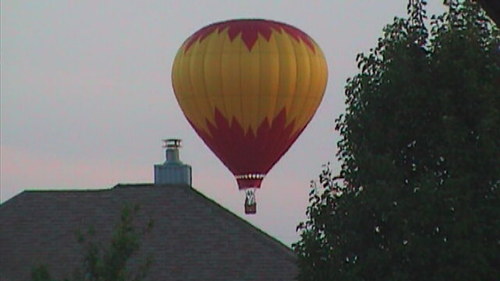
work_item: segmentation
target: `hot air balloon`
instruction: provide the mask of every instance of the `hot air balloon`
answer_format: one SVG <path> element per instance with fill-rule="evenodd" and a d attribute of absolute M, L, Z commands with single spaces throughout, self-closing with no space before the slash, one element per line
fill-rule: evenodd
<path fill-rule="evenodd" d="M 235 176 L 239 189 L 246 191 L 245 212 L 249 214 L 256 212 L 255 190 L 259 188 L 264 177 L 281 157 L 290 147 L 313 117 L 323 97 L 327 81 L 327 65 L 322 51 L 312 38 L 300 30 L 290 25 L 270 20 L 254 19 L 239 19 L 219 22 L 203 27 L 188 38 L 177 52 L 172 69 L 172 84 L 177 101 L 190 124 L 205 143 Z"/>

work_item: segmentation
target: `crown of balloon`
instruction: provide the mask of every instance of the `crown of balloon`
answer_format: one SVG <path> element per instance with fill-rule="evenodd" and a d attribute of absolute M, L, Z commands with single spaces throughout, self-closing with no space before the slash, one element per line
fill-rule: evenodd
<path fill-rule="evenodd" d="M 223 21 L 211 24 L 195 32 L 191 37 L 187 39 L 184 45 L 184 52 L 187 52 L 192 45 L 196 42 L 200 42 L 213 32 L 217 32 L 220 33 L 226 29 L 230 40 L 233 41 L 237 36 L 241 34 L 241 39 L 245 44 L 249 51 L 251 51 L 260 34 L 266 41 L 269 41 L 273 31 L 280 33 L 285 32 L 297 41 L 302 41 L 315 53 L 315 49 L 313 41 L 306 33 L 290 25 L 280 22 L 262 19 L 239 19 L 237 20 L 231 20 Z"/>

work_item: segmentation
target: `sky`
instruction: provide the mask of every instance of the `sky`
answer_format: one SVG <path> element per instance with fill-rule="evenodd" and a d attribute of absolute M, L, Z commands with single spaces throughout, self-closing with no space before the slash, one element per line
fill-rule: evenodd
<path fill-rule="evenodd" d="M 335 172 L 341 166 L 336 159 L 336 144 L 340 137 L 334 130 L 334 119 L 344 111 L 344 89 L 346 79 L 357 74 L 355 56 L 375 46 L 384 26 L 396 16 L 405 16 L 406 0 L 333 0 L 315 1 L 293 0 L 212 0 L 208 1 L 182 0 L 133 1 L 125 0 L 90 0 L 82 1 L 60 0 L 33 1 L 3 0 L 1 4 L 1 73 L 0 202 L 4 202 L 25 190 L 94 189 L 110 188 L 119 183 L 153 183 L 153 165 L 165 162 L 161 139 L 178 137 L 184 141 L 180 159 L 193 167 L 193 187 L 239 216 L 288 245 L 300 239 L 295 230 L 299 222 L 304 220 L 311 180 L 316 180 L 324 164 L 330 162 Z M 263 18 L 288 23 L 306 32 L 319 44 L 325 54 L 329 70 L 328 84 L 323 101 L 311 122 L 296 142 L 268 174 L 257 194 L 257 215 L 246 216 L 243 209 L 244 194 L 239 192 L 233 176 L 196 134 L 184 117 L 175 99 L 171 84 L 171 67 L 176 52 L 187 37 L 208 23 L 237 18 Z M 441 1 L 432 1 L 430 12 L 442 12 Z"/>

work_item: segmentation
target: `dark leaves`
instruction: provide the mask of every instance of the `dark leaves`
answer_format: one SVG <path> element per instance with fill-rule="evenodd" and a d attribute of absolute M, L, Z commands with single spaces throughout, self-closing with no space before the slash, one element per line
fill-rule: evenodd
<path fill-rule="evenodd" d="M 471 1 L 450 1 L 448 13 L 431 17 L 429 32 L 426 26 L 425 1 L 411 0 L 408 5 L 408 19 L 395 18 L 393 23 L 384 28 L 384 35 L 368 54 L 358 54 L 355 58 L 361 73 L 347 80 L 345 91 L 347 107 L 345 113 L 335 120 L 335 129 L 342 137 L 338 144 L 337 159 L 342 163 L 338 177 L 326 165 L 317 180 L 311 184 L 310 203 L 306 212 L 308 219 L 297 227 L 302 237 L 293 247 L 299 255 L 300 280 L 494 280 L 500 273 L 495 264 L 500 245 L 496 236 L 500 231 L 498 220 L 499 207 L 500 143 L 500 97 L 499 93 L 500 59 L 498 52 L 500 41 L 499 31 L 488 22 L 476 4 Z"/>

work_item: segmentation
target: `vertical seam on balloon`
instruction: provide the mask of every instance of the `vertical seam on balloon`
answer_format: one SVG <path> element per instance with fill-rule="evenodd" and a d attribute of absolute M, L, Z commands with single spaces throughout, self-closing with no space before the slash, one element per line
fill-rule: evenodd
<path fill-rule="evenodd" d="M 295 65 L 295 80 L 294 89 L 290 97 L 291 101 L 290 102 L 290 109 L 285 106 L 285 110 L 287 118 L 293 118 L 291 110 L 293 106 L 294 101 L 298 95 L 297 91 L 298 91 L 299 72 L 298 65 L 298 56 L 297 51 L 293 43 L 294 38 L 286 32 L 284 30 L 283 34 L 284 33 L 286 39 L 290 45 L 294 55 Z M 291 120 L 286 120 L 286 121 L 285 125 L 290 124 L 293 120 L 289 119 Z"/>
<path fill-rule="evenodd" d="M 290 105 L 288 110 L 290 121 L 291 122 L 292 122 L 292 118 L 298 119 L 296 117 L 297 113 L 293 110 L 297 99 L 302 98 L 303 98 L 300 92 L 299 94 L 299 76 L 302 77 L 299 74 L 299 53 L 301 52 L 296 49 L 297 48 L 294 44 L 293 40 L 297 41 L 293 38 L 288 37 L 289 40 L 294 52 L 294 56 L 296 68 L 296 75 L 295 79 L 296 83 L 295 86 L 295 90 L 291 98 Z M 300 46 L 300 41 L 299 44 L 296 44 Z"/>
<path fill-rule="evenodd" d="M 326 89 L 328 82 L 328 65 L 326 61 L 326 58 L 324 54 L 318 45 L 317 49 L 319 50 L 318 55 L 319 56 L 322 58 L 319 60 L 321 68 L 323 72 L 323 74 L 321 78 L 321 81 L 324 81 L 323 86 L 320 90 L 322 96 L 318 104 L 318 109 L 320 105 L 326 94 Z"/>
<path fill-rule="evenodd" d="M 305 109 L 307 114 L 311 104 L 311 75 L 312 69 L 310 56 L 308 52 L 308 47 L 304 45 L 305 43 L 300 44 L 300 45 L 303 50 L 305 57 L 307 57 L 308 62 L 307 62 L 309 69 L 308 78 L 307 76 L 308 82 L 307 80 L 308 85 L 307 88 L 305 96 L 304 94 L 304 98 L 303 105 L 304 105 L 303 109 Z M 300 128 L 302 121 L 303 117 L 297 120 L 293 129 L 294 133 L 299 130 L 302 128 Z M 298 125 L 299 127 L 296 126 Z"/>
<path fill-rule="evenodd" d="M 216 33 L 214 30 L 213 34 L 206 36 L 209 38 L 205 38 L 206 42 L 206 47 L 203 54 L 201 54 L 203 58 L 203 82 L 205 90 L 205 94 L 207 101 L 209 105 L 209 110 L 213 110 L 208 114 L 213 116 L 215 112 L 215 105 L 217 104 L 212 101 L 212 96 L 208 94 L 209 90 L 207 83 L 207 79 L 208 81 L 207 75 L 208 71 L 205 68 L 207 57 L 211 54 L 208 54 L 208 51 L 211 43 L 212 45 L 214 41 L 214 38 L 217 39 L 214 35 Z M 210 122 L 208 121 L 210 120 L 205 118 L 204 122 Z M 214 118 L 214 122 L 215 124 L 215 120 Z"/>
<path fill-rule="evenodd" d="M 239 101 L 240 98 L 236 96 L 240 88 L 240 83 L 232 84 L 233 80 L 229 79 L 227 84 L 230 86 L 224 92 L 224 100 L 226 100 L 229 107 L 230 114 L 227 116 L 225 116 L 227 123 L 228 128 L 232 130 L 238 126 L 240 126 L 242 121 L 238 119 L 238 112 L 241 111 L 241 104 Z M 226 49 L 229 50 L 228 55 L 226 61 L 231 66 L 225 70 L 227 77 L 233 78 L 232 68 L 236 65 L 239 69 L 239 64 L 240 56 L 234 54 L 233 49 L 236 40 L 233 37 L 232 41 L 229 34 L 229 25 L 226 29 L 224 39 L 224 53 L 226 53 Z M 232 142 L 231 136 L 227 135 L 224 135 L 224 144 L 226 147 L 231 146 Z M 239 82 L 239 72 L 237 76 Z M 234 171 L 230 168 L 231 172 Z M 233 61 L 238 60 L 235 62 Z"/>
<path fill-rule="evenodd" d="M 259 80 L 258 87 L 258 92 L 255 94 L 259 95 L 258 100 L 260 101 L 258 104 L 258 109 L 256 117 L 256 128 L 254 128 L 255 133 L 255 137 L 258 138 L 259 136 L 259 129 L 263 126 L 266 121 L 269 125 L 267 118 L 268 112 L 261 112 L 263 111 L 261 103 L 266 100 L 260 98 L 262 94 L 262 78 L 263 72 L 261 69 L 263 64 L 261 60 L 267 56 L 262 55 L 264 50 L 262 45 L 265 44 L 264 41 L 270 46 L 270 41 L 265 41 L 263 37 L 262 40 L 257 40 L 258 47 L 259 53 L 259 59 L 258 57 L 259 65 L 258 76 Z M 266 142 L 261 149 L 262 154 L 267 154 L 265 155 L 261 155 L 258 157 L 267 157 L 269 154 L 267 150 L 269 146 L 269 142 Z M 264 116 L 264 117 L 259 120 L 259 116 Z M 272 30 L 271 35 L 272 37 Z M 270 124 L 269 127 L 270 129 Z"/>
<path fill-rule="evenodd" d="M 257 100 L 257 111 L 253 116 L 252 115 L 253 119 L 252 125 L 255 125 L 255 128 L 252 128 L 254 133 L 254 136 L 257 137 L 257 133 L 259 126 L 260 121 L 259 118 L 261 110 L 260 102 L 261 86 L 261 78 L 262 72 L 260 71 L 261 67 L 261 62 L 260 60 L 262 56 L 262 42 L 260 41 L 265 40 L 261 35 L 262 39 L 262 40 L 259 40 L 259 34 L 257 34 L 257 39 L 255 43 L 254 48 L 259 50 L 258 54 L 258 59 L 255 60 L 258 64 L 256 76 L 258 81 L 257 84 L 257 92 L 252 94 L 254 95 L 254 96 Z"/>
<path fill-rule="evenodd" d="M 175 74 L 177 82 L 178 83 L 175 83 L 176 86 L 175 88 L 173 83 L 172 87 L 173 85 L 174 94 L 180 105 L 182 99 L 184 104 L 189 104 L 189 102 L 187 98 L 186 100 L 185 94 L 186 90 L 186 86 L 183 81 L 180 74 L 179 74 L 184 66 L 185 61 L 185 57 L 182 53 L 182 55 L 176 57 L 174 61 L 175 65 L 175 69 L 176 70 L 172 69 L 172 81 L 174 81 L 173 77 Z M 184 106 L 183 108 L 181 105 L 181 109 L 183 113 L 191 124 L 195 124 L 195 118 L 194 118 L 189 114 L 189 110 L 186 110 Z M 180 91 L 176 91 L 176 87 Z"/>
<path fill-rule="evenodd" d="M 242 74 L 243 72 L 242 61 L 241 57 L 243 53 L 248 51 L 246 46 L 243 41 L 242 34 L 240 34 L 240 39 L 241 43 L 237 45 L 239 46 L 239 47 L 238 51 L 240 55 L 236 56 L 238 57 L 238 78 L 239 98 L 240 96 L 239 103 L 239 107 L 241 114 L 241 120 L 239 120 L 240 126 L 242 126 L 244 135 L 246 128 L 245 128 L 246 112 L 244 111 L 244 107 L 243 105 L 245 98 L 242 94 L 242 86 L 243 88 L 242 81 Z M 236 41 L 236 37 L 233 41 L 233 42 Z"/>
<path fill-rule="evenodd" d="M 280 112 L 284 110 L 285 120 L 285 125 L 282 131 L 278 135 L 278 139 L 282 139 L 284 134 L 286 133 L 286 128 L 287 118 L 289 118 L 287 111 L 286 105 L 285 101 L 285 105 L 282 109 L 278 109 L 278 114 L 274 116 L 272 121 L 271 123 L 271 127 L 274 120 L 282 113 Z M 288 44 L 291 44 L 291 41 L 289 39 L 289 35 L 281 28 L 280 28 L 282 33 L 281 33 L 287 40 L 288 38 Z M 273 148 L 272 149 L 271 151 L 275 151 L 279 147 L 280 143 L 275 142 L 272 146 L 269 146 Z M 269 169 L 270 169 L 277 163 L 275 162 L 273 163 L 272 163 Z M 286 43 L 280 40 L 283 44 L 286 44 Z M 296 76 L 298 72 L 296 68 Z M 295 84 L 297 80 L 298 79 L 296 79 Z M 296 91 L 296 87 L 295 85 L 295 89 Z M 278 94 L 280 93 L 278 90 Z M 294 52 L 295 54 L 295 49 Z"/>
<path fill-rule="evenodd" d="M 299 85 L 299 76 L 301 76 L 299 73 L 299 57 L 300 53 L 298 51 L 296 46 L 294 46 L 294 40 L 296 41 L 298 46 L 301 46 L 301 41 L 297 40 L 289 35 L 287 37 L 289 40 L 293 50 L 294 54 L 296 69 L 295 85 L 295 89 L 292 96 L 290 104 L 289 113 L 288 115 L 291 115 L 295 113 L 292 110 L 296 101 L 296 99 L 301 97 L 298 87 Z M 292 117 L 295 121 L 298 118 L 295 116 L 290 116 L 290 123 L 287 124 L 289 125 L 292 121 Z"/>
<path fill-rule="evenodd" d="M 208 95 L 208 91 L 206 81 L 206 75 L 205 66 L 204 68 L 206 58 L 206 54 L 208 47 L 209 41 L 208 39 L 207 41 L 205 37 L 205 46 L 204 47 L 199 54 L 201 57 L 201 63 L 202 67 L 200 67 L 201 69 L 201 77 L 203 88 L 202 86 L 203 95 L 205 98 L 205 102 L 209 103 L 208 111 L 206 107 L 205 108 L 208 112 L 209 115 L 210 113 L 210 105 L 211 101 L 210 100 L 210 96 Z M 203 121 L 207 122 L 206 120 Z M 207 36 L 210 37 L 210 35 Z"/>
<path fill-rule="evenodd" d="M 271 128 L 271 121 L 267 117 L 269 112 L 263 112 L 263 107 L 261 103 L 266 101 L 266 99 L 261 99 L 259 96 L 259 110 L 257 116 L 265 116 L 256 122 L 255 135 L 256 138 L 259 138 L 259 134 L 259 130 L 263 125 L 265 128 L 267 122 L 268 128 L 268 133 Z M 261 96 L 262 94 L 262 72 L 260 70 L 264 64 L 262 63 L 262 59 L 266 57 L 265 55 L 262 55 L 263 50 L 264 50 L 262 45 L 265 44 L 271 45 L 271 38 L 269 40 L 264 42 L 263 40 L 257 40 L 258 42 L 260 54 L 259 55 L 259 90 L 258 95 Z M 271 143 L 268 141 L 263 144 L 260 150 L 263 154 L 259 156 L 263 158 L 265 157 L 269 157 L 270 154 L 268 150 Z M 274 31 L 271 29 L 271 35 L 272 37 Z M 268 111 L 271 108 L 265 107 Z M 260 136 L 261 137 L 268 137 L 266 136 Z M 263 172 L 262 170 L 258 172 Z"/>
<path fill-rule="evenodd" d="M 193 95 L 193 88 L 190 70 L 191 70 L 191 56 L 187 57 L 185 55 L 181 57 L 181 65 L 183 68 L 187 68 L 187 71 L 183 70 L 183 72 L 187 72 L 188 73 L 187 78 L 185 81 L 189 85 L 185 85 L 189 87 L 190 91 L 187 91 L 189 96 L 184 95 L 184 99 L 190 101 L 193 107 L 197 109 L 198 107 L 197 103 L 194 102 Z M 197 125 L 195 126 L 200 126 L 198 118 L 195 116 L 190 114 L 186 114 L 187 118 L 191 120 L 192 124 Z M 202 126 L 198 129 L 203 130 Z M 191 48 L 191 52 L 193 51 L 194 47 L 194 45 L 192 50 Z"/>
<path fill-rule="evenodd" d="M 202 99 L 196 99 L 198 102 L 199 108 L 207 114 L 211 113 L 204 103 L 210 102 L 209 95 L 208 97 L 205 78 L 205 71 L 204 66 L 208 44 L 207 40 L 203 40 L 206 42 L 202 43 L 200 42 L 197 46 L 196 54 L 200 57 L 200 64 L 196 65 L 200 68 L 200 76 L 198 79 L 202 81 L 200 88 L 201 92 L 198 96 Z M 205 114 L 202 118 L 201 122 L 204 122 L 204 126 L 208 129 L 208 125 L 206 121 Z M 193 61 L 195 58 L 193 55 Z"/>
<path fill-rule="evenodd" d="M 300 93 L 298 93 L 298 89 L 299 77 L 300 73 L 298 59 L 299 55 L 297 50 L 294 44 L 294 39 L 300 45 L 301 41 L 296 40 L 289 34 L 285 32 L 286 36 L 285 36 L 292 49 L 294 54 L 295 64 L 295 81 L 294 90 L 290 97 L 291 100 L 289 108 L 285 108 L 285 113 L 286 118 L 283 132 L 280 134 L 280 138 L 288 137 L 287 138 L 288 143 L 295 135 L 294 128 L 297 121 L 297 117 L 293 115 L 292 111 L 294 104 L 299 97 L 300 99 Z M 287 146 L 280 154 L 283 155 L 290 149 L 293 144 L 293 142 Z M 286 129 L 290 126 L 292 126 L 292 131 L 286 136 L 287 131 Z M 284 149 L 281 146 L 280 149 Z"/>
<path fill-rule="evenodd" d="M 304 129 L 303 127 L 302 132 L 312 120 L 317 111 L 318 110 L 325 95 L 326 88 L 328 79 L 328 70 L 327 66 L 326 59 L 318 45 L 315 49 L 318 51 L 314 55 L 322 58 L 319 60 L 320 64 L 318 68 L 319 69 L 321 69 L 320 75 L 324 76 L 321 81 L 325 80 L 325 82 L 323 88 L 319 89 L 319 92 L 318 92 L 321 96 L 312 107 L 313 108 L 309 118 L 304 124 Z"/>
<path fill-rule="evenodd" d="M 226 117 L 228 120 L 229 125 L 231 125 L 232 120 L 231 119 L 228 108 L 226 104 L 228 102 L 225 97 L 224 86 L 223 71 L 224 73 L 223 54 L 226 52 L 224 51 L 226 46 L 227 38 L 226 36 L 222 36 L 219 34 L 222 34 L 218 32 L 219 40 L 222 38 L 223 42 L 222 41 L 222 46 L 220 51 L 221 55 L 218 57 L 220 66 L 219 70 L 220 84 L 220 93 L 218 93 L 218 94 L 220 98 L 223 109 L 226 114 Z"/>
<path fill-rule="evenodd" d="M 271 37 L 274 37 L 275 44 L 276 48 L 277 64 L 277 75 L 278 73 L 276 91 L 274 95 L 270 95 L 273 100 L 272 105 L 273 106 L 268 108 L 268 112 L 266 112 L 263 122 L 267 122 L 270 131 L 272 127 L 273 119 L 277 116 L 276 111 L 277 102 L 278 98 L 278 94 L 280 90 L 280 69 L 281 71 L 280 62 L 280 47 L 279 42 L 276 38 L 276 36 L 279 31 L 274 29 L 272 29 L 271 33 Z M 276 144 L 272 142 L 268 142 L 263 150 L 266 155 L 262 157 L 267 157 L 272 154 L 273 149 L 275 149 Z M 269 45 L 272 39 L 269 39 Z"/>
<path fill-rule="evenodd" d="M 315 114 L 321 104 L 321 103 L 324 98 L 328 79 L 327 80 L 328 74 L 328 70 L 326 62 L 326 58 L 324 58 L 324 55 L 319 47 L 316 47 L 317 51 L 318 50 L 315 56 L 323 58 L 322 59 L 318 61 L 320 62 L 320 67 L 317 69 L 321 69 L 322 72 L 318 74 L 324 74 L 324 77 L 321 77 L 322 81 L 325 80 L 324 86 L 322 89 L 318 89 L 321 96 L 319 100 L 316 102 L 315 107 L 309 119 L 306 123 L 305 126 L 311 121 Z"/>
<path fill-rule="evenodd" d="M 193 79 L 190 79 L 191 84 L 196 93 L 196 96 L 201 97 L 205 96 L 204 97 L 206 98 L 206 93 L 205 95 L 206 89 L 203 88 L 205 87 L 200 87 L 200 89 L 194 87 L 198 83 L 193 83 Z M 203 58 L 202 54 L 200 53 L 204 50 L 201 48 L 202 44 L 201 42 L 198 42 L 194 47 L 192 54 L 199 54 L 197 55 Z M 201 112 L 206 112 L 205 108 L 201 105 L 200 105 L 202 101 L 194 96 L 193 98 L 196 102 L 196 103 L 198 110 L 198 114 Z M 195 61 L 196 57 L 196 56 L 192 55 L 190 61 L 190 75 L 188 75 L 192 78 L 196 76 L 197 75 L 191 75 L 192 67 Z M 201 119 L 200 117 L 200 122 L 205 123 L 203 127 L 208 128 L 206 123 L 203 117 L 203 113 Z M 201 77 L 204 81 L 204 69 L 202 69 Z M 202 91 L 202 93 L 198 93 L 198 89 Z"/>
<path fill-rule="evenodd" d="M 184 57 L 183 60 L 183 66 L 185 69 L 186 67 L 189 74 L 186 80 L 189 91 L 187 91 L 187 96 L 185 96 L 185 99 L 190 101 L 193 107 L 197 109 L 198 105 L 193 98 L 194 90 L 190 72 L 191 66 L 190 67 L 191 62 L 191 60 L 190 62 L 191 57 Z M 193 124 L 195 124 L 198 126 L 200 126 L 199 120 L 199 116 L 194 115 L 190 114 L 193 121 Z M 200 129 L 204 129 L 201 126 Z"/>
<path fill-rule="evenodd" d="M 278 97 L 278 95 L 280 91 L 280 85 L 281 87 L 280 80 L 280 76 L 281 66 L 280 62 L 281 62 L 280 56 L 281 54 L 280 49 L 280 45 L 276 39 L 275 37 L 275 39 L 277 52 L 276 52 L 278 59 L 278 75 L 276 93 L 273 97 L 273 107 L 269 109 L 271 111 L 265 116 L 270 116 L 269 120 L 268 121 L 270 127 L 275 116 L 276 109 Z M 275 32 L 279 32 L 275 29 L 271 35 L 276 37 L 276 34 L 272 34 Z M 272 115 L 267 115 L 270 113 L 272 113 Z"/>
<path fill-rule="evenodd" d="M 231 97 L 226 93 L 224 79 L 225 65 L 223 62 L 223 55 L 220 56 L 221 64 L 220 72 L 221 82 L 221 93 L 219 93 L 221 97 L 222 103 L 222 104 L 227 115 L 228 116 L 225 116 L 228 121 L 228 125 L 231 126 L 232 124 L 232 119 L 234 115 L 232 111 L 229 109 L 233 106 L 232 105 Z M 229 41 L 229 36 L 222 33 L 225 31 L 220 31 L 219 34 L 221 37 L 223 41 L 221 53 L 224 54 L 226 53 L 226 49 Z"/>

